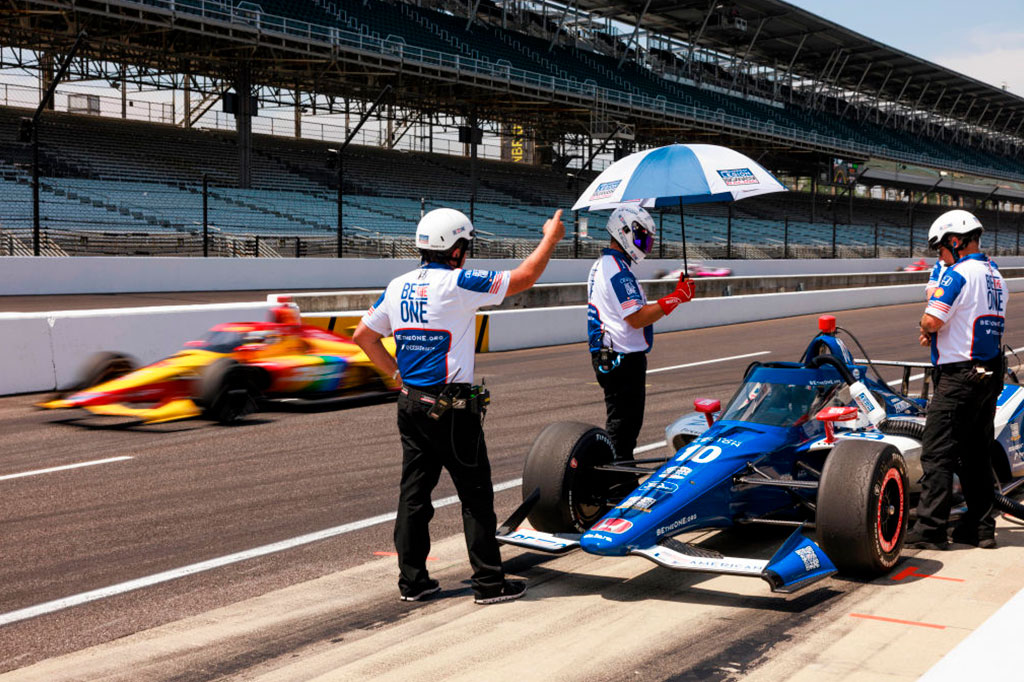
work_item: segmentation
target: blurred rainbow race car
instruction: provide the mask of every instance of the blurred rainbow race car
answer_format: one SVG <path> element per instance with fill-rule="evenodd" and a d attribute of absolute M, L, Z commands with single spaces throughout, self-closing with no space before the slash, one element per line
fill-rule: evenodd
<path fill-rule="evenodd" d="M 231 423 L 256 410 L 260 401 L 271 400 L 305 404 L 376 395 L 396 395 L 397 388 L 393 378 L 379 372 L 352 339 L 311 325 L 302 325 L 297 306 L 287 302 L 273 309 L 270 322 L 235 322 L 216 325 L 202 339 L 188 342 L 183 350 L 150 365 L 136 369 L 130 357 L 119 353 L 97 353 L 86 362 L 72 390 L 39 406 L 48 409 L 81 408 L 95 415 L 130 417 L 149 424 L 201 416 L 222 423 Z M 384 346 L 394 354 L 394 340 L 387 339 Z"/>

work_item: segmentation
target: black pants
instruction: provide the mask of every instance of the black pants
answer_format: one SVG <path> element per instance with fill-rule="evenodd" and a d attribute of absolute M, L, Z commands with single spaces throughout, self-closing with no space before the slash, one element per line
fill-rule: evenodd
<path fill-rule="evenodd" d="M 606 430 L 614 445 L 618 459 L 632 459 L 638 436 L 643 423 L 645 409 L 647 358 L 646 353 L 637 352 L 623 355 L 617 367 L 606 373 L 599 370 L 598 354 L 592 354 L 592 359 L 598 383 L 604 391 L 606 410 Z"/>
<path fill-rule="evenodd" d="M 935 393 L 928 406 L 922 448 L 923 488 L 918 507 L 917 529 L 925 536 L 944 542 L 953 498 L 953 475 L 958 473 L 968 510 L 958 525 L 981 538 L 993 538 L 995 525 L 993 511 L 995 482 L 991 462 L 991 449 L 994 438 L 994 416 L 997 400 L 1002 388 L 1002 363 L 998 360 L 991 362 L 992 376 L 980 382 L 969 378 L 974 370 L 969 367 L 948 368 L 940 365 L 936 372 Z"/>
<path fill-rule="evenodd" d="M 465 409 L 450 409 L 436 421 L 426 414 L 432 406 L 400 394 L 398 401 L 398 423 L 403 449 L 403 462 L 399 502 L 394 535 L 400 570 L 399 587 L 405 589 L 422 586 L 429 578 L 425 563 L 430 549 L 429 523 L 434 513 L 430 495 L 438 482 L 442 467 L 449 471 L 461 502 L 465 538 L 471 565 L 473 589 L 477 594 L 491 595 L 500 590 L 504 578 L 496 532 L 491 475 L 480 415 Z"/>

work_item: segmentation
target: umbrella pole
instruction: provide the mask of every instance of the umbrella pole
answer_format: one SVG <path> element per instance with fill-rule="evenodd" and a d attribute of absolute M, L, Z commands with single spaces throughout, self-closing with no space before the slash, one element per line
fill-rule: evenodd
<path fill-rule="evenodd" d="M 681 227 L 682 247 L 684 266 L 683 270 L 684 274 L 688 276 L 688 268 L 685 231 L 685 222 L 683 212 L 683 205 L 682 198 L 680 195 L 679 200 L 679 206 Z"/>

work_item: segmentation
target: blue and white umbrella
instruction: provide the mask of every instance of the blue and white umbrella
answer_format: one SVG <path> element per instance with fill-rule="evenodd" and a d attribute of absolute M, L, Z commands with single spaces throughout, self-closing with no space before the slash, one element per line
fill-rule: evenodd
<path fill-rule="evenodd" d="M 675 144 L 634 153 L 621 159 L 604 170 L 578 199 L 571 210 L 590 210 L 611 209 L 623 204 L 638 204 L 645 208 L 698 203 L 734 201 L 763 194 L 788 190 L 762 166 L 743 154 L 722 146 L 702 144 Z"/>

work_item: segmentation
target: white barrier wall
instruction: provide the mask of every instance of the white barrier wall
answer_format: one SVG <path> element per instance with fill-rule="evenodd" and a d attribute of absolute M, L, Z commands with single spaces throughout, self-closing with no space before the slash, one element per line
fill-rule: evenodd
<path fill-rule="evenodd" d="M 419 262 L 411 259 L 334 259 L 324 258 L 284 259 L 100 257 L 54 258 L 0 257 L 0 295 L 41 295 L 98 293 L 283 289 L 324 290 L 382 288 L 394 277 L 417 266 Z M 808 259 L 801 260 L 707 261 L 708 265 L 722 265 L 732 268 L 736 275 L 825 274 L 860 272 L 894 272 L 912 259 Z M 553 260 L 541 278 L 542 283 L 586 282 L 592 260 Z M 680 267 L 680 260 L 646 259 L 633 268 L 639 279 L 648 279 Z M 488 269 L 510 269 L 521 261 L 471 259 L 468 267 Z M 1024 264 L 1024 256 L 997 259 L 1003 267 Z"/>
<path fill-rule="evenodd" d="M 269 303 L 255 302 L 198 306 L 176 306 L 0 315 L 0 394 L 45 391 L 70 386 L 82 362 L 95 351 L 114 350 L 129 354 L 145 364 L 174 353 L 189 339 L 197 338 L 212 326 L 223 322 L 267 319 Z M 917 302 L 924 306 L 922 286 L 910 285 L 696 299 L 657 323 L 654 330 L 664 332 L 882 305 Z M 582 342 L 586 337 L 586 305 L 562 307 L 489 312 L 489 350 L 496 351 Z M 1010 292 L 1024 291 L 1024 277 L 1007 280 Z M 912 334 L 917 312 L 905 331 Z M 361 315 L 364 310 L 334 315 Z M 318 318 L 332 313 L 314 313 Z"/>
<path fill-rule="evenodd" d="M 55 374 L 51 344 L 51 329 L 47 318 L 50 313 L 36 313 L 34 314 L 0 314 L 0 394 L 8 394 L 44 390 L 55 387 Z"/>
<path fill-rule="evenodd" d="M 171 306 L 23 314 L 0 314 L 0 394 L 53 390 L 66 388 L 73 383 L 82 364 L 91 354 L 102 351 L 116 351 L 130 355 L 145 365 L 179 351 L 187 341 L 201 336 L 211 327 L 224 322 L 267 319 L 269 306 L 266 302 L 198 306 Z"/>

